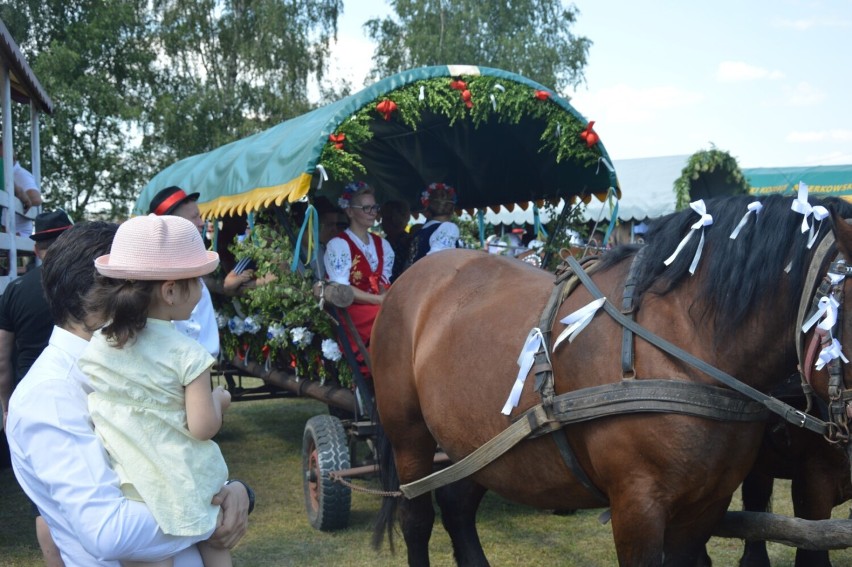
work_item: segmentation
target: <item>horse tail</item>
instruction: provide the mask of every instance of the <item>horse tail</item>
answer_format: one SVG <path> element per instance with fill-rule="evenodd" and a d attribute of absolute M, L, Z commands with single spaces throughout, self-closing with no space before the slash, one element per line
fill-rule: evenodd
<path fill-rule="evenodd" d="M 374 419 L 376 429 L 375 444 L 376 458 L 379 465 L 379 474 L 382 490 L 386 492 L 398 492 L 400 483 L 391 445 L 377 416 Z M 384 496 L 375 524 L 372 540 L 372 547 L 377 550 L 381 548 L 386 533 L 392 554 L 394 550 L 393 534 L 396 521 L 399 498 L 395 496 Z"/>

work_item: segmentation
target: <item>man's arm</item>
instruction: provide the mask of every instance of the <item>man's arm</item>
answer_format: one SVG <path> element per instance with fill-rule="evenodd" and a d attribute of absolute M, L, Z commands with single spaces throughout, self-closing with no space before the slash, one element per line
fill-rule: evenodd
<path fill-rule="evenodd" d="M 0 329 L 0 405 L 2 405 L 3 419 L 3 428 L 5 429 L 6 418 L 9 405 L 9 400 L 11 396 L 14 384 L 14 370 L 12 362 L 13 354 L 15 346 L 15 334 L 9 331 Z"/>
<path fill-rule="evenodd" d="M 172 555 L 205 538 L 167 536 L 162 532 L 144 503 L 127 500 L 119 488 L 119 479 L 109 465 L 105 451 L 89 422 L 85 393 L 68 381 L 52 380 L 43 382 L 37 390 L 28 391 L 27 395 L 40 397 L 37 404 L 15 399 L 10 413 L 8 435 L 16 475 L 22 487 L 39 508 L 53 531 L 55 526 L 64 526 L 89 554 L 103 560 L 120 560 L 155 561 Z M 18 410 L 20 401 L 21 409 L 39 407 L 38 416 Z M 57 537 L 57 543 L 61 546 L 62 537 Z"/>

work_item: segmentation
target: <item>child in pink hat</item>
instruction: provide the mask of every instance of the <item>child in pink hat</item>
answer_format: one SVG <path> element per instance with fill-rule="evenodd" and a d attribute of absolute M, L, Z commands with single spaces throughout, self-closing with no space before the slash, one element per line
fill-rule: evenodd
<path fill-rule="evenodd" d="M 109 254 L 96 259 L 95 267 L 101 276 L 86 299 L 89 313 L 101 313 L 107 324 L 94 334 L 78 366 L 89 376 L 94 390 L 89 396 L 89 407 L 95 428 L 109 454 L 127 497 L 144 501 L 165 534 L 200 537 L 198 547 L 206 567 L 231 566 L 230 552 L 210 546 L 206 541 L 216 526 L 219 508 L 210 502 L 227 480 L 227 467 L 218 446 L 212 439 L 221 426 L 223 412 L 230 404 L 230 394 L 220 387 L 210 392 L 210 370 L 215 359 L 196 341 L 175 330 L 172 320 L 186 320 L 201 296 L 200 277 L 214 270 L 219 262 L 217 253 L 207 251 L 195 225 L 182 217 L 148 215 L 127 220 L 118 229 Z M 122 562 L 123 567 L 154 563 Z M 155 564 L 171 566 L 171 558 Z"/>

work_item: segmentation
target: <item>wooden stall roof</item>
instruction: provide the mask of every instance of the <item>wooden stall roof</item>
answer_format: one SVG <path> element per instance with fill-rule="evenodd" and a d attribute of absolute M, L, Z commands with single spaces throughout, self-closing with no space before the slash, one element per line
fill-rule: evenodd
<path fill-rule="evenodd" d="M 23 103 L 33 102 L 42 113 L 53 114 L 53 103 L 39 82 L 32 70 L 27 63 L 15 41 L 6 27 L 4 22 L 0 18 L 0 57 L 9 70 L 11 83 L 12 98 L 18 102 Z"/>

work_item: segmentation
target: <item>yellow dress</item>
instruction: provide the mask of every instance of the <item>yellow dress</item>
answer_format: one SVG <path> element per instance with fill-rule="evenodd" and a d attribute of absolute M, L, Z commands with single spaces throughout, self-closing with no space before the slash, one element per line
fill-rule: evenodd
<path fill-rule="evenodd" d="M 122 482 L 121 488 L 128 498 L 144 501 L 165 534 L 182 536 L 205 534 L 215 528 L 219 507 L 209 503 L 227 480 L 227 467 L 217 444 L 213 440 L 202 441 L 195 439 L 187 428 L 184 388 L 214 363 L 214 359 L 198 342 L 178 332 L 171 322 L 149 318 L 145 327 L 132 342 L 120 349 L 110 346 L 100 332 L 96 332 L 78 364 L 80 368 L 89 378 L 94 391 L 89 396 L 89 407 L 96 430 L 108 452 L 112 463 Z"/>

